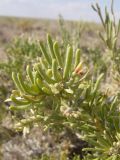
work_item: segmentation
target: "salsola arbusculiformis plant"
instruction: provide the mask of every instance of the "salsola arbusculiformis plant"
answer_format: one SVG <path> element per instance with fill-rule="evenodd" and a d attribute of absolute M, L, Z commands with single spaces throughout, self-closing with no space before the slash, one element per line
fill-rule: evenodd
<path fill-rule="evenodd" d="M 9 100 L 10 100 L 14 103 L 10 107 L 11 110 L 30 110 L 29 114 L 20 121 L 16 126 L 19 130 L 23 128 L 21 127 L 28 126 L 33 123 L 41 122 L 47 126 L 53 126 L 53 125 L 59 129 L 61 127 L 58 125 L 64 126 L 66 117 L 68 114 L 75 116 L 78 114 L 78 111 L 74 111 L 76 107 L 76 104 L 79 98 L 82 91 L 80 87 L 81 82 L 86 78 L 87 72 L 83 75 L 82 63 L 80 60 L 80 51 L 81 50 L 77 49 L 75 54 L 73 54 L 73 50 L 71 46 L 68 45 L 67 48 L 66 53 L 61 53 L 60 47 L 58 46 L 58 42 L 54 42 L 48 34 L 47 39 L 48 47 L 47 49 L 41 41 L 40 44 L 40 48 L 43 55 L 39 58 L 39 62 L 36 62 L 33 68 L 27 66 L 26 70 L 27 74 L 25 80 L 20 73 L 12 73 L 12 77 L 17 88 L 17 90 L 14 90 Z M 49 48 L 49 53 L 48 51 Z"/>
<path fill-rule="evenodd" d="M 24 133 L 28 131 L 27 129 L 33 125 L 42 125 L 46 128 L 50 128 L 58 130 L 65 128 L 70 128 L 81 139 L 88 143 L 88 147 L 82 149 L 83 156 L 81 157 L 85 160 L 120 160 L 120 119 L 119 121 L 120 114 L 119 103 L 120 103 L 118 95 L 110 96 L 106 92 L 104 93 L 100 91 L 100 82 L 103 76 L 103 74 L 96 78 L 96 82 L 87 79 L 87 70 L 84 74 L 83 66 L 80 55 L 80 51 L 78 48 L 74 54 L 73 49 L 70 45 L 67 46 L 66 53 L 63 52 L 58 45 L 58 42 L 54 42 L 48 34 L 47 39 L 47 47 L 40 41 L 40 48 L 42 56 L 38 58 L 38 62 L 33 65 L 33 67 L 27 66 L 26 71 L 27 75 L 25 77 L 19 73 L 13 73 L 12 76 L 18 90 L 13 90 L 11 97 L 6 101 L 12 101 L 10 109 L 18 113 L 22 113 L 18 123 L 16 123 L 15 128 L 19 130 L 24 130 Z M 117 44 L 117 39 L 119 28 L 110 18 L 106 9 L 106 18 L 107 19 L 103 20 L 100 8 L 98 5 L 92 7 L 99 15 L 101 19 L 106 32 L 106 37 L 101 36 L 108 48 L 111 52 L 113 57 L 114 65 L 118 65 L 115 67 L 119 67 L 118 63 L 116 64 L 116 60 L 118 51 Z"/>
<path fill-rule="evenodd" d="M 75 132 L 78 136 L 89 144 L 87 148 L 83 149 L 83 154 L 87 154 L 84 159 L 87 160 L 119 160 L 120 156 L 120 145 L 119 147 L 120 139 L 119 116 L 119 101 L 117 95 L 111 98 L 107 94 L 101 92 L 99 88 L 100 84 L 103 74 L 100 75 L 95 82 L 86 78 L 88 72 L 86 71 L 84 74 L 83 65 L 80 59 L 80 52 L 79 48 L 74 54 L 72 48 L 69 44 L 67 47 L 66 53 L 62 53 L 60 47 L 58 46 L 58 42 L 54 42 L 48 34 L 47 39 L 47 47 L 40 41 L 40 47 L 42 55 L 33 67 L 27 66 L 26 70 L 27 74 L 25 78 L 19 73 L 13 73 L 12 76 L 18 90 L 13 90 L 11 97 L 6 101 L 12 101 L 10 108 L 12 110 L 23 113 L 20 120 L 16 125 L 16 129 L 20 130 L 24 129 L 24 132 L 26 132 L 28 127 L 36 124 L 38 125 L 42 124 L 46 128 L 52 128 L 58 130 L 65 128 L 69 128 Z"/>

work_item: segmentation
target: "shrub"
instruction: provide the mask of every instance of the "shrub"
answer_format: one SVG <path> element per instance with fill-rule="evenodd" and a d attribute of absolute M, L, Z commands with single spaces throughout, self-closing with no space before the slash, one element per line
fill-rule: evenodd
<path fill-rule="evenodd" d="M 47 37 L 47 46 L 40 41 L 40 49 L 42 54 L 38 60 L 38 61 L 34 63 L 32 67 L 28 65 L 26 68 L 26 74 L 25 78 L 21 73 L 12 72 L 12 77 L 17 89 L 12 91 L 11 97 L 5 101 L 12 103 L 10 109 L 18 113 L 22 113 L 18 123 L 15 124 L 15 129 L 22 130 L 25 135 L 31 127 L 35 125 L 43 125 L 45 129 L 51 128 L 56 131 L 59 132 L 64 129 L 72 130 L 79 138 L 87 143 L 87 147 L 82 147 L 82 156 L 79 158 L 86 160 L 120 160 L 120 147 L 119 106 L 120 103 L 119 98 L 119 94 L 109 95 L 108 92 L 101 90 L 101 81 L 104 75 L 102 72 L 94 81 L 92 77 L 92 74 L 88 75 L 88 70 L 82 61 L 80 54 L 80 50 L 78 48 L 74 53 L 72 46 L 68 45 L 66 48 L 66 52 L 64 53 L 59 46 L 58 42 L 54 42 L 49 34 Z M 119 27 L 118 25 L 117 32 L 115 32 L 117 26 L 111 20 L 106 9 L 106 18 L 104 22 L 100 9 L 98 5 L 92 7 L 99 15 L 101 19 L 106 32 L 106 39 L 101 35 L 102 38 L 110 51 L 112 51 L 112 56 L 116 55 L 117 51 L 117 47 L 116 42 L 118 35 Z M 116 57 L 113 61 L 116 66 Z M 46 155 L 43 159 L 47 159 Z"/>

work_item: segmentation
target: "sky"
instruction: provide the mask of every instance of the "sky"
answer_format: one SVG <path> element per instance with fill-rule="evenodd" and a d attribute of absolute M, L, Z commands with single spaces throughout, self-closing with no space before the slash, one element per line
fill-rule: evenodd
<path fill-rule="evenodd" d="M 95 12 L 91 9 L 91 4 L 96 4 L 94 3 L 98 2 L 102 8 L 106 5 L 109 7 L 110 7 L 110 0 L 0 0 L 0 16 L 8 16 L 25 17 L 40 18 L 44 18 L 57 19 L 59 14 L 60 14 L 65 18 L 63 19 L 74 20 L 95 21 L 99 21 L 98 18 L 98 17 Z M 117 17 L 120 17 L 120 0 L 113 0 L 115 1 L 114 5 L 115 11 Z"/>

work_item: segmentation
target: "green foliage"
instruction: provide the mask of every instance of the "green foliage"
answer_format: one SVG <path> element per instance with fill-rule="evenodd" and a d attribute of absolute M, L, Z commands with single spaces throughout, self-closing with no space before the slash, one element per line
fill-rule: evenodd
<path fill-rule="evenodd" d="M 13 90 L 11 97 L 7 101 L 11 100 L 15 103 L 9 108 L 15 110 L 32 110 L 32 116 L 27 119 L 21 120 L 19 124 L 17 124 L 18 129 L 21 129 L 21 127 L 28 126 L 28 124 L 35 122 L 43 121 L 47 127 L 55 126 L 60 128 L 59 123 L 63 127 L 65 122 L 67 111 L 69 115 L 69 110 L 75 113 L 79 111 L 72 111 L 76 108 L 75 104 L 78 100 L 80 95 L 79 93 L 82 93 L 82 89 L 80 85 L 84 80 L 88 72 L 83 73 L 82 68 L 82 64 L 80 61 L 80 57 L 77 49 L 77 59 L 75 53 L 73 56 L 73 51 L 72 47 L 68 45 L 67 48 L 65 58 L 66 56 L 66 61 L 64 57 L 65 56 L 61 56 L 61 51 L 59 47 L 57 42 L 50 43 L 49 39 L 51 39 L 49 35 L 47 39 L 49 50 L 49 53 L 41 41 L 40 46 L 42 54 L 38 62 L 34 64 L 33 68 L 27 67 L 26 72 L 27 74 L 26 79 L 23 79 L 22 74 L 13 72 L 12 77 L 16 86 L 18 90 Z M 52 52 L 50 51 L 53 47 Z M 54 59 L 53 57 L 54 54 Z"/>
<path fill-rule="evenodd" d="M 114 0 L 112 0 L 111 7 L 111 13 L 108 12 L 107 7 L 105 9 L 105 18 L 103 17 L 100 6 L 99 6 L 97 2 L 96 5 L 92 5 L 93 10 L 96 12 L 97 12 L 98 16 L 99 16 L 103 26 L 105 33 L 105 35 L 104 35 L 101 33 L 99 34 L 101 39 L 102 39 L 104 43 L 108 49 L 109 51 L 109 55 L 111 56 L 112 62 L 116 70 L 120 73 L 120 68 L 119 64 L 120 56 L 120 48 L 118 48 L 117 44 L 120 28 L 120 19 L 118 23 L 119 24 L 117 24 L 115 16 L 113 6 L 114 8 L 113 4 Z"/>
<path fill-rule="evenodd" d="M 65 57 L 61 55 L 61 51 L 59 47 L 57 42 L 53 42 L 50 36 L 48 34 L 47 40 L 49 51 L 41 41 L 40 46 L 42 54 L 38 62 L 34 64 L 33 68 L 27 67 L 26 72 L 27 74 L 25 80 L 20 73 L 13 72 L 12 77 L 17 88 L 17 90 L 13 90 L 12 95 L 5 101 L 12 101 L 13 103 L 10 107 L 10 109 L 19 112 L 27 111 L 28 112 L 27 116 L 26 113 L 19 122 L 15 126 L 17 130 L 23 129 L 25 134 L 27 128 L 35 124 L 39 125 L 42 123 L 45 129 L 48 128 L 52 128 L 58 131 L 64 128 L 70 128 L 76 132 L 80 134 L 81 139 L 85 140 L 89 144 L 89 148 L 84 148 L 83 150 L 84 152 L 91 151 L 91 155 L 93 159 L 98 157 L 102 160 L 107 159 L 111 159 L 111 160 L 119 158 L 119 136 L 120 132 L 119 123 L 119 118 L 118 105 L 119 103 L 118 96 L 110 97 L 107 94 L 103 93 L 99 90 L 100 82 L 103 76 L 103 73 L 97 78 L 96 83 L 86 78 L 88 72 L 84 73 L 83 70 L 83 65 L 80 59 L 80 53 L 78 49 L 73 55 L 73 51 L 72 46 L 68 45 L 66 50 Z"/>
<path fill-rule="evenodd" d="M 8 95 L 11 90 L 12 87 L 13 89 L 13 82 L 11 80 L 11 75 L 13 71 L 18 72 L 23 72 L 24 68 L 26 68 L 26 63 L 27 65 L 29 61 L 29 64 L 33 63 L 33 62 L 38 55 L 41 55 L 39 44 L 39 42 L 31 39 L 29 38 L 21 37 L 17 37 L 19 38 L 15 38 L 6 48 L 6 56 L 7 56 L 5 61 L 1 61 L 0 64 L 0 75 L 1 73 L 0 82 L 1 82 L 0 87 L 0 104 L 2 105 L 4 104 L 2 104 L 5 99 Z"/>

